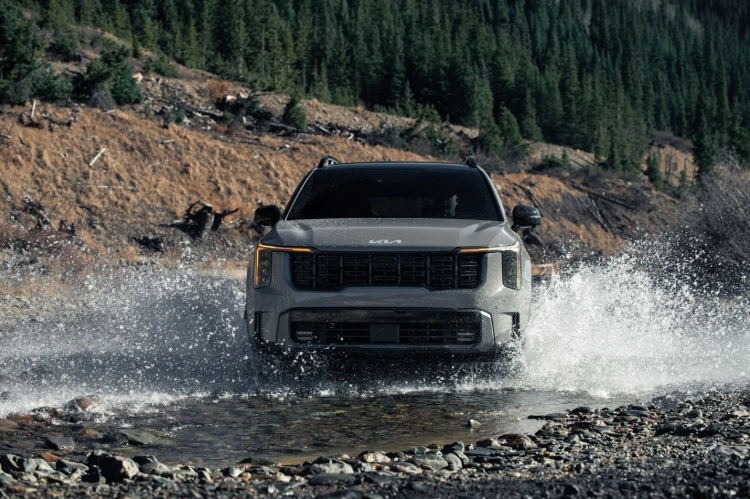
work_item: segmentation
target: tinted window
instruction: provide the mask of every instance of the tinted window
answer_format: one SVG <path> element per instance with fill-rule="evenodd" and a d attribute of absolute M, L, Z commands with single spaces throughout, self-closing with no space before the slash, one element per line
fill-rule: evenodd
<path fill-rule="evenodd" d="M 443 218 L 485 220 L 501 220 L 501 216 L 486 182 L 478 170 L 409 170 L 352 168 L 348 169 L 323 169 L 314 171 L 296 198 L 288 216 L 287 220 L 312 219 L 360 218 Z"/>

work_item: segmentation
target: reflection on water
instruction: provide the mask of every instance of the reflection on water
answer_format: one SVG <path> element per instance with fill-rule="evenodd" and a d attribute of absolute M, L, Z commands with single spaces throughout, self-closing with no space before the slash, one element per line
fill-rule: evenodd
<path fill-rule="evenodd" d="M 155 430 L 167 431 L 162 443 L 147 448 L 165 462 L 186 462 L 211 467 L 226 466 L 251 456 L 267 457 L 286 464 L 294 464 L 320 455 L 355 454 L 365 450 L 401 451 L 412 447 L 434 443 L 445 444 L 458 440 L 470 443 L 485 437 L 536 431 L 544 422 L 528 419 L 529 414 L 546 414 L 585 405 L 619 405 L 618 401 L 548 392 L 508 390 L 461 392 L 422 391 L 400 394 L 364 396 L 350 395 L 320 395 L 313 397 L 288 397 L 282 398 L 246 396 L 185 401 L 171 406 L 162 412 L 148 415 L 142 413 L 119 419 L 117 423 Z M 469 417 L 483 423 L 479 428 L 471 429 L 466 426 Z M 131 448 L 124 453 L 144 453 L 144 448 Z"/>

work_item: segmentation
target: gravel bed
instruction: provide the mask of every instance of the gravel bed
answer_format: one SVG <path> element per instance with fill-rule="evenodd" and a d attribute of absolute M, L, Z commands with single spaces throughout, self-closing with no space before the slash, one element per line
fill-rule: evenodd
<path fill-rule="evenodd" d="M 529 416 L 547 421 L 534 435 L 506 434 L 472 443 L 439 443 L 397 452 L 368 451 L 355 456 L 326 456 L 294 466 L 285 466 L 252 456 L 229 468 L 217 469 L 167 465 L 148 455 L 126 457 L 111 454 L 90 442 L 112 441 L 131 445 L 146 444 L 153 435 L 135 430 L 120 430 L 114 434 L 100 434 L 93 423 L 71 423 L 97 404 L 96 398 L 81 398 L 62 409 L 46 409 L 0 421 L 0 497 L 232 497 L 287 496 L 334 498 L 425 497 L 683 497 L 750 497 L 750 393 L 746 392 L 714 393 L 698 400 L 674 402 L 667 398 L 655 399 L 651 404 L 604 408 L 579 407 L 563 413 Z"/>

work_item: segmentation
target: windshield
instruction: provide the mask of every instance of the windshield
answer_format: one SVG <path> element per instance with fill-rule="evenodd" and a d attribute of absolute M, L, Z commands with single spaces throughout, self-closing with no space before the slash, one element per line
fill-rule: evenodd
<path fill-rule="evenodd" d="M 421 170 L 373 169 L 353 168 L 349 169 L 321 169 L 313 172 L 295 200 L 286 220 L 321 219 L 373 218 L 441 218 L 503 221 L 487 183 L 478 170 L 455 170 L 439 169 Z"/>

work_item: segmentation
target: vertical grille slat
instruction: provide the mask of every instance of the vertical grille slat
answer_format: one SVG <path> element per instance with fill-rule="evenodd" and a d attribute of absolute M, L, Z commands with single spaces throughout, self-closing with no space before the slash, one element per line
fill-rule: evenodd
<path fill-rule="evenodd" d="M 292 255 L 292 281 L 298 289 L 325 290 L 333 290 L 347 286 L 399 286 L 426 287 L 433 290 L 466 289 L 477 287 L 481 280 L 482 255 L 476 254 L 439 253 L 333 253 L 324 252 L 312 254 L 301 253 Z"/>

